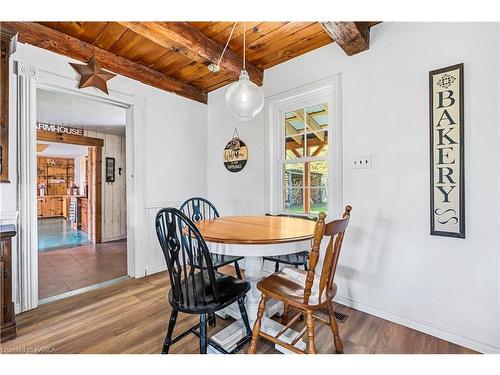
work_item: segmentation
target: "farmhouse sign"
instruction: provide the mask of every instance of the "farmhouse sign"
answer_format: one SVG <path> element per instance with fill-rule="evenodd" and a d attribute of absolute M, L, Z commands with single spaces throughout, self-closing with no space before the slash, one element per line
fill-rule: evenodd
<path fill-rule="evenodd" d="M 430 106 L 430 170 L 431 184 L 430 189 L 431 199 L 430 203 L 431 215 L 431 235 L 465 238 L 465 216 L 464 207 L 465 203 L 464 188 L 464 149 L 463 64 L 453 66 L 429 72 Z"/>
<path fill-rule="evenodd" d="M 69 126 L 58 125 L 40 122 L 37 122 L 37 124 L 36 129 L 46 131 L 58 133 L 64 133 L 69 135 L 84 136 L 84 130 L 82 129 L 69 127 Z"/>
<path fill-rule="evenodd" d="M 231 172 L 238 172 L 242 170 L 245 166 L 247 162 L 248 158 L 248 150 L 245 143 L 240 139 L 236 129 L 235 130 L 232 138 L 229 142 L 224 149 L 224 164 L 227 170 Z"/>

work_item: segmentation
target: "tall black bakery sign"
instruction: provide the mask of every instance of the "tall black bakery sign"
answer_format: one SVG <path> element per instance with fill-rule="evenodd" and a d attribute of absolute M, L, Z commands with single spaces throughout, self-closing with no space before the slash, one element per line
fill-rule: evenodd
<path fill-rule="evenodd" d="M 227 170 L 234 173 L 241 171 L 245 166 L 247 162 L 248 158 L 248 150 L 246 145 L 239 137 L 237 130 L 235 128 L 232 139 L 228 142 L 224 149 L 224 164 Z"/>
<path fill-rule="evenodd" d="M 464 164 L 464 112 L 463 63 L 429 72 L 430 106 L 430 170 L 431 183 L 430 190 L 431 198 L 430 202 L 431 216 L 431 235 L 465 238 L 465 225 Z"/>

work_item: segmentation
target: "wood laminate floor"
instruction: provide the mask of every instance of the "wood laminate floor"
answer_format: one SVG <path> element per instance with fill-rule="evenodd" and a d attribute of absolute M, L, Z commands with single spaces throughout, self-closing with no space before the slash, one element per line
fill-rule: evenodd
<path fill-rule="evenodd" d="M 39 300 L 53 296 L 121 277 L 127 275 L 127 265 L 126 240 L 96 244 L 92 244 L 65 249 L 55 250 L 38 254 L 39 264 Z"/>
<path fill-rule="evenodd" d="M 52 353 L 160 353 L 167 325 L 170 309 L 167 299 L 168 285 L 168 277 L 164 272 L 143 278 L 127 280 L 115 285 L 43 305 L 36 309 L 17 316 L 18 338 L 2 344 L 0 352 L 5 353 L 39 352 Z M 349 315 L 345 323 L 338 324 L 346 353 L 474 353 L 468 349 L 411 329 L 341 305 L 336 305 L 337 310 Z M 316 324 L 316 347 L 319 353 L 334 353 L 334 347 L 331 332 L 327 326 Z M 198 340 L 194 335 L 190 335 L 171 347 L 171 353 L 198 353 Z M 197 322 L 198 317 L 180 313 L 174 334 L 184 331 Z M 258 353 L 278 353 L 271 344 L 262 339 L 258 343 Z M 231 318 L 225 320 L 217 318 L 217 327 L 209 329 L 209 336 L 233 322 Z M 245 348 L 239 353 L 247 353 Z"/>

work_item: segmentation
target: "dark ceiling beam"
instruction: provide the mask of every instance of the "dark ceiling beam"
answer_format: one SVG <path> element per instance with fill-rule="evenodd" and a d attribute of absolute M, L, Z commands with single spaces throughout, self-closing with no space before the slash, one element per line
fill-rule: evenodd
<path fill-rule="evenodd" d="M 18 33 L 18 41 L 48 50 L 83 62 L 88 62 L 93 55 L 97 59 L 103 68 L 115 73 L 141 82 L 148 85 L 206 104 L 207 102 L 207 94 L 198 88 L 183 81 L 174 78 L 152 69 L 146 66 L 116 55 L 108 51 L 99 48 L 63 33 L 37 23 L 31 22 L 1 22 L 1 27 L 6 27 Z"/>
<path fill-rule="evenodd" d="M 120 24 L 155 43 L 186 56 L 192 60 L 203 63 L 208 66 L 211 63 L 217 63 L 222 53 L 224 47 L 206 36 L 199 30 L 187 22 L 120 22 Z M 220 64 L 221 70 L 230 78 L 237 80 L 243 67 L 243 63 L 241 58 L 229 49 L 227 49 Z M 246 60 L 246 68 L 252 81 L 258 85 L 262 85 L 263 79 L 263 71 Z"/>
<path fill-rule="evenodd" d="M 321 24 L 325 30 L 330 36 L 344 51 L 349 56 L 351 56 L 369 49 L 370 39 L 370 30 L 368 22 L 336 22 L 330 21 L 328 22 L 321 22 Z"/>

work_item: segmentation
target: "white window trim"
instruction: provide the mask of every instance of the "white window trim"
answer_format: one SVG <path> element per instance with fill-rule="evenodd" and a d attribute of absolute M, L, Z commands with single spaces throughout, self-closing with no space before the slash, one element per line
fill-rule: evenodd
<path fill-rule="evenodd" d="M 328 103 L 328 120 L 329 150 L 327 158 L 328 162 L 328 211 L 330 217 L 339 217 L 343 211 L 343 168 L 341 98 L 341 75 L 339 74 L 319 81 L 268 97 L 266 105 L 266 124 L 269 124 L 268 130 L 269 142 L 268 184 L 269 190 L 267 208 L 271 214 L 283 214 L 281 180 L 281 162 L 283 151 L 284 130 L 282 125 L 285 113 L 298 108 L 303 108 L 321 103 Z"/>

